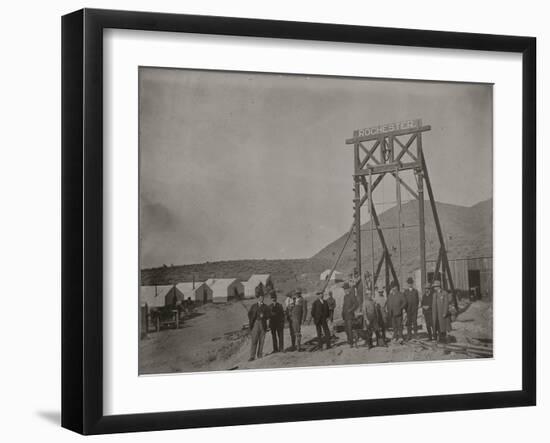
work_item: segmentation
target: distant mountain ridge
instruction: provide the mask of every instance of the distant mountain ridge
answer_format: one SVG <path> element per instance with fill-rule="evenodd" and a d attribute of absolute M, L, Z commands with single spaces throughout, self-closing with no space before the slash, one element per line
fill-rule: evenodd
<path fill-rule="evenodd" d="M 436 204 L 438 214 L 444 236 L 449 258 L 461 258 L 488 257 L 492 256 L 492 214 L 493 200 L 489 199 L 470 207 L 441 203 Z M 402 226 L 411 226 L 401 230 L 400 240 L 397 229 L 385 229 L 383 233 L 395 266 L 398 259 L 399 243 L 401 241 L 401 262 L 405 272 L 410 272 L 419 267 L 419 245 L 418 204 L 415 200 L 402 205 L 400 218 Z M 439 248 L 439 242 L 430 203 L 425 201 L 425 224 L 426 254 L 428 260 L 436 260 Z M 316 260 L 336 258 L 343 246 L 348 233 L 346 233 L 325 247 L 311 258 Z M 362 245 L 363 266 L 366 270 L 372 268 L 370 259 L 371 251 L 370 221 L 362 225 Z M 378 215 L 381 227 L 396 227 L 398 223 L 398 207 L 393 207 Z M 353 242 L 350 240 L 343 253 L 340 263 L 339 268 L 349 271 L 354 267 L 354 259 Z M 375 265 L 383 252 L 377 232 L 373 231 L 375 258 Z M 368 217 L 367 213 L 361 216 Z"/>
<path fill-rule="evenodd" d="M 329 244 L 312 257 L 307 259 L 257 260 L 235 260 L 176 266 L 166 266 L 141 270 L 142 284 L 171 284 L 183 281 L 190 281 L 194 278 L 199 282 L 211 277 L 223 278 L 232 277 L 247 280 L 253 274 L 271 274 L 276 286 L 283 289 L 299 285 L 309 287 L 319 283 L 319 273 L 332 266 L 344 244 L 347 232 Z M 444 203 L 436 203 L 439 218 L 441 223 L 449 258 L 492 257 L 493 241 L 493 199 L 488 199 L 470 207 L 461 206 Z M 404 274 L 411 272 L 419 267 L 419 248 L 418 203 L 413 200 L 401 206 L 401 224 L 405 226 L 414 226 L 402 230 L 400 240 L 396 229 L 384 229 L 384 235 L 395 266 L 399 266 L 399 240 L 401 244 L 401 265 Z M 439 243 L 430 204 L 427 200 L 425 206 L 425 224 L 426 254 L 428 260 L 436 260 L 439 247 Z M 371 241 L 370 222 L 362 224 L 362 243 L 363 269 L 371 269 Z M 353 243 L 350 239 L 343 253 L 337 269 L 345 273 L 350 273 L 355 265 L 354 258 Z M 397 227 L 398 213 L 397 206 L 378 214 L 381 227 Z M 374 230 L 373 235 L 375 250 L 375 265 L 382 254 L 382 249 L 378 239 L 378 234 Z M 366 209 L 362 217 L 369 217 Z"/>

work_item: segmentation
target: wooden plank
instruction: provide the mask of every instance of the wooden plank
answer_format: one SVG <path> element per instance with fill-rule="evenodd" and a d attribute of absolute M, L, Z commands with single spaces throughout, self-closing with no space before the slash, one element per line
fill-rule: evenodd
<path fill-rule="evenodd" d="M 383 137 L 388 137 L 389 135 L 398 136 L 410 134 L 416 134 L 427 131 L 431 130 L 431 126 L 427 125 L 419 128 L 403 130 L 399 131 L 395 131 L 391 133 L 384 133 L 379 135 L 365 136 L 363 137 L 355 136 L 346 140 L 346 144 L 353 144 L 366 141 L 373 140 L 381 139 Z"/>
<path fill-rule="evenodd" d="M 418 162 L 409 162 L 405 163 L 397 162 L 392 162 L 394 163 L 379 164 L 372 166 L 368 164 L 365 168 L 357 169 L 355 171 L 355 175 L 360 176 L 367 176 L 371 174 L 374 175 L 385 173 L 391 173 L 397 170 L 400 171 L 420 168 L 421 164 Z"/>

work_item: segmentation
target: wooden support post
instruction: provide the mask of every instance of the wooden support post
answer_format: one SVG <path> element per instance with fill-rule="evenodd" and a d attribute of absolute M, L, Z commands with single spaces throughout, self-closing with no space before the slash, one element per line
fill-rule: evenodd
<path fill-rule="evenodd" d="M 389 267 L 393 278 L 396 282 L 399 289 L 399 280 L 391 259 L 391 255 L 389 252 L 382 230 L 380 229 L 380 225 L 377 213 L 373 204 L 372 206 L 372 213 L 374 224 L 377 229 L 384 253 L 386 254 L 386 263 Z"/>
<path fill-rule="evenodd" d="M 354 229 L 355 233 L 354 237 L 355 243 L 355 262 L 356 260 L 355 272 L 360 280 L 358 284 L 357 291 L 362 295 L 362 285 L 361 281 L 362 277 L 361 234 L 361 215 L 360 217 L 361 207 L 360 182 L 360 178 L 354 175 Z M 358 141 L 354 146 L 354 170 L 359 169 L 360 163 L 359 151 L 360 149 Z M 354 137 L 358 137 L 358 131 L 354 131 Z"/>
<path fill-rule="evenodd" d="M 385 254 L 384 252 L 381 256 L 376 269 L 375 274 L 373 277 L 373 283 L 371 289 L 372 290 L 374 290 L 374 286 L 376 285 L 383 263 L 384 265 L 385 259 Z"/>
<path fill-rule="evenodd" d="M 385 284 L 386 292 L 389 288 L 390 280 L 390 276 L 389 261 L 389 257 L 388 257 L 386 252 L 384 252 L 385 266 Z M 387 295 L 387 294 L 388 293 L 384 294 Z"/>
<path fill-rule="evenodd" d="M 424 202 L 423 175 L 421 171 L 417 171 L 416 177 L 417 177 L 418 202 L 419 216 L 419 238 L 420 260 L 420 277 L 421 291 L 424 291 L 426 284 L 426 255 L 425 232 Z M 420 154 L 421 156 L 421 151 L 419 147 Z"/>
<path fill-rule="evenodd" d="M 438 256 L 435 269 L 434 272 L 434 280 L 436 279 L 441 280 L 441 277 L 437 275 L 440 273 L 441 259 L 441 246 L 438 253 Z"/>
<path fill-rule="evenodd" d="M 440 250 L 444 274 L 445 272 L 449 281 L 449 284 L 456 310 L 458 311 L 458 303 L 454 289 L 454 285 L 447 256 L 443 234 L 438 215 L 436 205 L 426 164 L 421 148 L 421 135 L 419 132 L 418 137 L 418 143 L 420 147 L 422 168 L 432 210 L 434 220 L 440 243 L 441 248 Z"/>
<path fill-rule="evenodd" d="M 397 202 L 398 232 L 398 240 L 399 262 L 399 279 L 401 283 L 403 281 L 402 264 L 402 253 L 401 232 L 401 208 L 402 204 L 401 199 L 401 187 L 400 180 L 398 174 L 400 170 L 396 169 L 396 198 Z"/>

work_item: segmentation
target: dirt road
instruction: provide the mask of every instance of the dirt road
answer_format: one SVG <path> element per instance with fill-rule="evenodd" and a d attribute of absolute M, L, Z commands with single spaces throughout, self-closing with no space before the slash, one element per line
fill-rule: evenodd
<path fill-rule="evenodd" d="M 291 352 L 271 354 L 272 348 L 271 335 L 267 334 L 264 349 L 265 357 L 248 363 L 250 342 L 247 332 L 241 328 L 248 322 L 246 310 L 254 301 L 248 300 L 220 305 L 209 304 L 198 310 L 195 317 L 186 321 L 183 327 L 177 330 L 164 330 L 158 333 L 151 333 L 147 339 L 140 341 L 139 369 L 141 374 L 252 369 L 283 367 L 298 367 L 328 365 L 375 363 L 475 358 L 479 355 L 464 352 L 458 349 L 448 349 L 425 342 L 412 342 L 408 344 L 391 344 L 386 348 L 378 348 L 368 349 L 360 340 L 359 347 L 351 349 L 345 342 L 345 333 L 335 333 L 333 348 L 329 350 L 308 352 Z M 452 338 L 456 344 L 466 346 L 492 347 L 492 306 L 490 302 L 478 301 L 466 307 L 453 324 Z M 302 327 L 303 342 L 307 342 L 315 338 L 316 334 L 314 326 L 308 323 Z M 285 329 L 285 347 L 290 345 L 289 330 Z M 421 333 L 420 338 L 426 337 Z"/>

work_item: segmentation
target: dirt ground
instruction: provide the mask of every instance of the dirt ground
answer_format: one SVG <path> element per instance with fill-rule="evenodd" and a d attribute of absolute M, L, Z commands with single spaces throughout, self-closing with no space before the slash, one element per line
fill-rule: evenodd
<path fill-rule="evenodd" d="M 248 362 L 250 343 L 247 329 L 242 327 L 248 323 L 247 310 L 254 300 L 215 305 L 210 304 L 198 309 L 193 317 L 186 320 L 180 329 L 169 329 L 149 334 L 146 339 L 140 340 L 139 359 L 139 373 L 145 374 L 274 368 L 413 361 L 441 360 L 491 357 L 493 341 L 492 332 L 492 302 L 481 300 L 470 303 L 464 301 L 460 303 L 460 313 L 454 322 L 448 347 L 427 341 L 422 315 L 419 315 L 420 330 L 418 339 L 404 344 L 388 343 L 388 347 L 377 347 L 369 349 L 361 339 L 356 348 L 350 348 L 346 341 L 345 332 L 335 332 L 333 336 L 333 346 L 330 350 L 317 351 L 315 325 L 306 323 L 302 328 L 303 341 L 308 349 L 304 352 L 272 353 L 272 343 L 270 331 L 266 336 L 263 358 Z M 334 288 L 338 314 L 342 295 Z M 290 346 L 290 335 L 285 327 L 285 347 Z"/>

